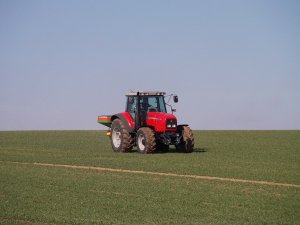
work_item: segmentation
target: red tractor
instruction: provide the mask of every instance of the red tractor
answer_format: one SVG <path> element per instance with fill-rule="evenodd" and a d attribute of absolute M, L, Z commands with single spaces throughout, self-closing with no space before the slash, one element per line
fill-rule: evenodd
<path fill-rule="evenodd" d="M 166 92 L 131 92 L 126 95 L 127 99 L 127 103 L 125 112 L 107 116 L 98 116 L 98 122 L 110 128 L 107 132 L 107 134 L 110 138 L 112 147 L 115 152 L 129 152 L 136 145 L 139 153 L 152 153 L 157 150 L 162 151 L 169 151 L 169 145 L 174 145 L 178 151 L 189 153 L 194 151 L 194 139 L 192 131 L 187 124 L 178 125 L 177 120 L 173 113 L 175 110 L 171 108 L 172 114 L 167 113 L 166 105 L 170 106 L 165 101 L 165 97 L 173 98 L 174 103 L 178 102 L 178 98 L 177 95 L 172 95 L 166 96 Z"/>

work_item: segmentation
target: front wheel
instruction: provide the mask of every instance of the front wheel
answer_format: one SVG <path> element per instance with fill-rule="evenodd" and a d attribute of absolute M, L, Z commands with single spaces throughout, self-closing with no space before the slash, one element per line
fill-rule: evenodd
<path fill-rule="evenodd" d="M 155 151 L 156 147 L 156 143 L 154 131 L 150 128 L 146 127 L 141 127 L 137 132 L 136 138 L 137 138 L 136 142 L 137 144 L 137 148 L 139 153 L 152 153 Z"/>
<path fill-rule="evenodd" d="M 186 153 L 190 153 L 194 151 L 194 139 L 192 131 L 188 126 L 183 126 L 179 128 L 179 133 L 180 131 L 182 135 L 182 139 L 181 142 L 177 145 L 176 146 L 176 150 L 181 151 Z"/>

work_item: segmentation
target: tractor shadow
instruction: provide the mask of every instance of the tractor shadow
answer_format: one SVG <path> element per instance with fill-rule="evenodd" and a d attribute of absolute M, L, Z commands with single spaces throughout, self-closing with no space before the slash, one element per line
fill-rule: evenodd
<path fill-rule="evenodd" d="M 176 148 L 170 148 L 168 151 L 158 150 L 155 151 L 154 154 L 169 154 L 167 153 L 173 154 L 171 153 L 175 154 L 173 153 L 181 154 L 185 154 L 200 153 L 204 153 L 208 151 L 208 148 L 206 147 L 202 147 L 204 148 L 194 148 L 194 151 L 191 153 L 187 153 L 180 151 L 176 150 Z"/>

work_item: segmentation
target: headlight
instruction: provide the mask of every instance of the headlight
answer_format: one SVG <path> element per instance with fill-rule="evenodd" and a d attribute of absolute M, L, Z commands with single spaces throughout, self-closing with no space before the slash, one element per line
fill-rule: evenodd
<path fill-rule="evenodd" d="M 176 128 L 177 126 L 177 120 L 175 119 L 167 119 L 166 122 L 166 128 L 172 129 L 170 128 Z"/>

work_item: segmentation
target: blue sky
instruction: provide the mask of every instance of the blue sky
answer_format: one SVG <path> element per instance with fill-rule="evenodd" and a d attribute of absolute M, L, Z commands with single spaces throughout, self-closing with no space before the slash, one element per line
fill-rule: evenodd
<path fill-rule="evenodd" d="M 125 93 L 130 90 L 159 90 L 178 94 L 179 102 L 175 106 L 179 123 L 188 123 L 194 129 L 300 129 L 300 1 L 255 0 L 251 1 L 208 1 L 76 1 L 0 0 L 0 130 L 97 129 L 106 129 L 97 123 L 97 116 L 101 114 L 110 114 L 125 111 Z"/>

